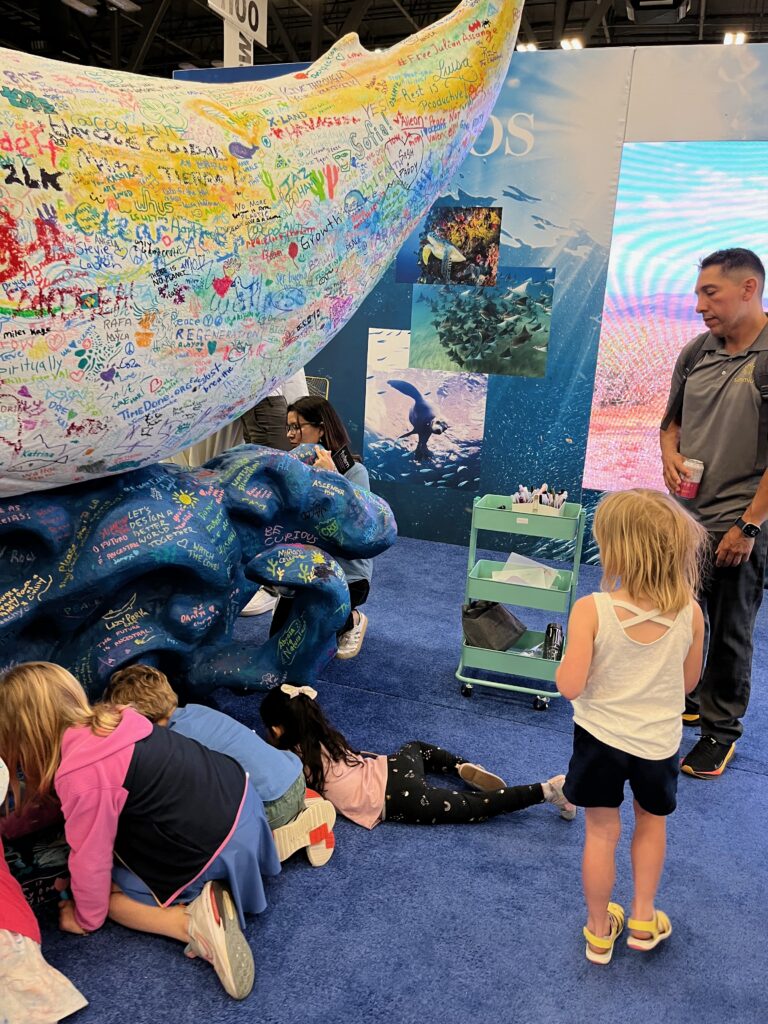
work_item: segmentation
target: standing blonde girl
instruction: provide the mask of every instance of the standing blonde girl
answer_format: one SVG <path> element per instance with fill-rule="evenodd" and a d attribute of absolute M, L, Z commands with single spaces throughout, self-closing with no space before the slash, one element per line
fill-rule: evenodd
<path fill-rule="evenodd" d="M 610 494 L 599 504 L 593 525 L 604 571 L 600 591 L 576 601 L 569 621 L 567 649 L 555 679 L 560 693 L 574 704 L 574 747 L 563 791 L 570 802 L 586 808 L 586 831 L 582 871 L 588 919 L 584 930 L 587 960 L 607 965 L 624 926 L 624 908 L 610 900 L 615 878 L 615 852 L 620 833 L 620 808 L 627 780 L 633 793 L 635 821 L 631 850 L 634 889 L 627 946 L 647 952 L 669 937 L 673 928 L 667 915 L 654 904 L 665 860 L 666 816 L 675 810 L 684 699 L 699 681 L 703 657 L 704 619 L 696 600 L 701 561 L 707 540 L 706 531 L 669 496 L 653 490 L 638 489 Z"/>

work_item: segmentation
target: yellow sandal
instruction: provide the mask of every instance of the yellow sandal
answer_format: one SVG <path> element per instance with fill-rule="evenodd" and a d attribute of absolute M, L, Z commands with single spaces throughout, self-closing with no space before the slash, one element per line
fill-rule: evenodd
<path fill-rule="evenodd" d="M 648 951 L 654 949 L 659 943 L 669 938 L 672 932 L 672 926 L 669 918 L 662 910 L 655 910 L 653 921 L 642 921 L 632 918 L 627 922 L 629 930 L 649 932 L 651 937 L 645 938 L 639 938 L 631 934 L 627 937 L 627 946 L 633 950 Z"/>
<path fill-rule="evenodd" d="M 592 963 L 604 965 L 610 962 L 616 940 L 622 932 L 624 927 L 625 913 L 623 908 L 617 903 L 609 902 L 607 909 L 611 924 L 611 931 L 609 936 L 598 936 L 593 933 L 585 926 L 582 931 L 587 942 L 586 949 L 586 958 Z M 598 952 L 590 947 L 595 946 L 604 951 Z"/>

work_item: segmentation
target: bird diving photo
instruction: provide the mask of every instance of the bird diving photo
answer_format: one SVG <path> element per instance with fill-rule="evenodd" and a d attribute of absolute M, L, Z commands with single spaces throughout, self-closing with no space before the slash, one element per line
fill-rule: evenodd
<path fill-rule="evenodd" d="M 551 268 L 516 268 L 499 272 L 500 278 L 497 287 L 485 288 L 414 285 L 413 291 L 409 365 L 413 368 L 533 377 L 543 377 L 546 373 L 555 271 Z"/>
<path fill-rule="evenodd" d="M 374 371 L 369 368 L 366 392 L 365 430 L 365 460 L 371 479 L 403 483 L 420 483 L 426 486 L 464 488 L 476 493 L 479 484 L 487 389 L 487 377 L 473 373 L 451 374 L 411 369 Z"/>
<path fill-rule="evenodd" d="M 488 286 L 496 285 L 501 227 L 502 208 L 435 206 L 401 249 L 396 261 L 396 280 L 405 283 Z"/>

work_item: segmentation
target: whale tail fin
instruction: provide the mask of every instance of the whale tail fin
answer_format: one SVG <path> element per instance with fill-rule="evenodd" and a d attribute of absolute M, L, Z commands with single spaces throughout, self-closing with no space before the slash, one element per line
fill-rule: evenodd
<path fill-rule="evenodd" d="M 388 380 L 387 382 L 390 386 L 414 400 L 419 400 L 423 398 L 419 390 L 409 382 L 400 380 Z"/>

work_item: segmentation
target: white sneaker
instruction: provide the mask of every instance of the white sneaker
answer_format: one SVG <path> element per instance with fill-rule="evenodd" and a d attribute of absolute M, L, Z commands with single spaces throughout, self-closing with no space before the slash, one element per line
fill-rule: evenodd
<path fill-rule="evenodd" d="M 255 968 L 252 953 L 240 927 L 236 909 L 230 893 L 219 881 L 205 883 L 201 893 L 188 907 L 189 921 L 188 925 L 189 941 L 185 951 L 188 956 L 198 956 L 211 963 L 227 993 L 236 999 L 244 999 L 253 989 Z"/>
<path fill-rule="evenodd" d="M 559 775 L 548 780 L 542 784 L 545 798 L 545 801 L 550 803 L 559 808 L 561 817 L 566 820 L 572 820 L 576 817 L 577 807 L 568 801 L 563 791 L 563 787 L 565 780 L 565 775 Z"/>
<path fill-rule="evenodd" d="M 354 657 L 359 653 L 367 627 L 368 621 L 367 617 L 362 612 L 357 612 L 358 616 L 358 622 L 354 625 L 352 629 L 342 634 L 338 642 L 338 648 L 336 657 L 340 659 L 349 659 Z"/>
<path fill-rule="evenodd" d="M 273 595 L 267 592 L 264 588 L 260 588 L 249 602 L 244 607 L 240 612 L 240 616 L 254 616 L 273 611 L 277 602 L 277 598 Z"/>
<path fill-rule="evenodd" d="M 305 807 L 296 818 L 273 831 L 273 837 L 280 862 L 284 861 L 299 849 L 306 848 L 309 861 L 312 866 L 318 867 L 327 863 L 333 854 L 335 846 L 335 838 L 332 831 L 336 818 L 336 809 L 327 799 L 314 799 L 306 800 Z"/>

